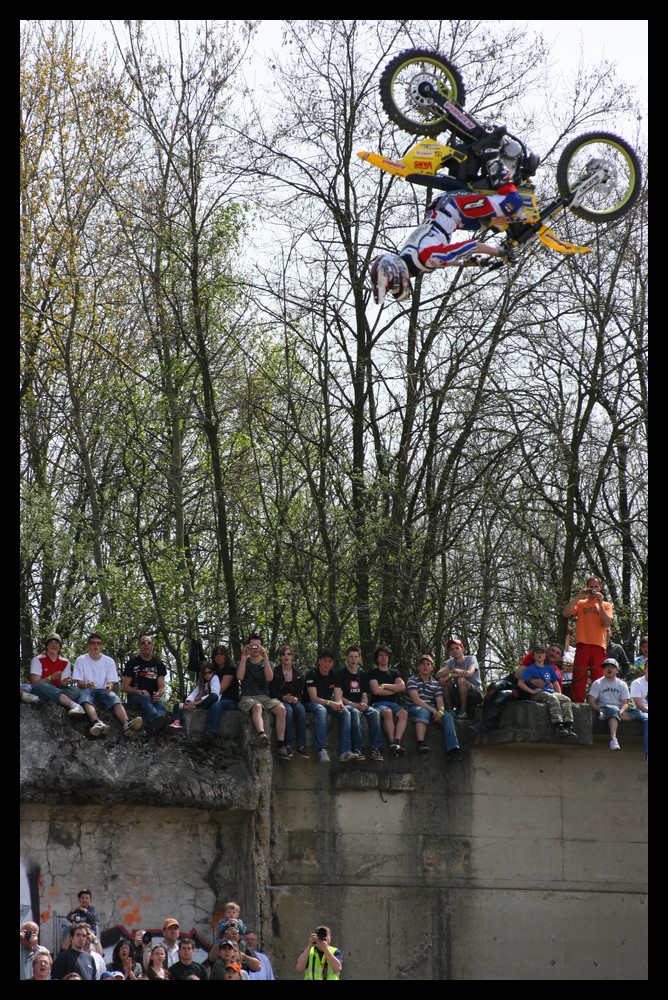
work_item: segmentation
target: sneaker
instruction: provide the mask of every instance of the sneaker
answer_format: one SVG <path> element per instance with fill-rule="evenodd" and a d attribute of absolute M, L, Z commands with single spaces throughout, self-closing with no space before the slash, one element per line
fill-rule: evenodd
<path fill-rule="evenodd" d="M 93 725 L 89 731 L 91 736 L 96 737 L 106 734 L 109 728 L 106 724 L 98 720 Z"/>
<path fill-rule="evenodd" d="M 303 758 L 308 759 L 310 759 L 309 754 L 305 746 L 299 746 L 301 747 L 297 747 L 297 754 Z"/>
<path fill-rule="evenodd" d="M 26 691 L 21 691 L 21 701 L 25 703 L 29 703 L 33 704 L 39 702 L 39 698 L 38 696 Z"/>
<path fill-rule="evenodd" d="M 469 718 L 468 713 L 464 710 L 459 708 L 454 710 L 453 715 L 455 719 L 460 719 L 465 720 Z"/>
<path fill-rule="evenodd" d="M 429 753 L 429 748 L 425 741 L 417 741 L 416 746 L 416 752 L 419 754 L 425 754 Z"/>
<path fill-rule="evenodd" d="M 354 749 L 353 752 L 356 756 L 358 760 L 365 760 L 365 754 L 363 748 L 359 747 Z"/>
<path fill-rule="evenodd" d="M 555 725 L 555 735 L 559 737 L 567 736 L 568 734 L 567 730 L 563 723 L 559 723 Z"/>
<path fill-rule="evenodd" d="M 399 757 L 404 756 L 406 752 L 405 748 L 401 745 L 400 741 L 396 740 L 390 746 L 391 753 L 393 757 Z"/>
<path fill-rule="evenodd" d="M 131 720 L 129 724 L 131 728 L 135 731 L 141 730 L 143 724 L 143 720 L 141 716 L 138 716 Z M 166 724 L 166 720 L 164 716 L 161 716 L 162 724 L 160 728 L 165 728 Z"/>
<path fill-rule="evenodd" d="M 458 746 L 447 751 L 447 756 L 449 760 L 456 761 L 462 761 L 464 758 L 461 750 Z"/>
<path fill-rule="evenodd" d="M 175 720 L 170 724 L 169 728 L 176 729 L 181 729 L 183 728 L 182 724 L 179 720 Z"/>
<path fill-rule="evenodd" d="M 126 737 L 130 737 L 134 736 L 138 728 L 132 725 L 134 720 L 127 720 L 124 724 L 124 734 Z"/>
<path fill-rule="evenodd" d="M 258 735 L 258 739 L 260 747 L 267 747 L 269 744 L 269 739 L 265 732 L 260 732 Z"/>
<path fill-rule="evenodd" d="M 573 728 L 572 724 L 565 724 L 565 735 L 577 737 L 577 733 Z"/>
<path fill-rule="evenodd" d="M 286 761 L 290 761 L 292 756 L 289 752 L 289 747 L 283 746 L 277 749 L 276 753 L 278 758 Z"/>
<path fill-rule="evenodd" d="M 347 751 L 348 752 L 341 753 L 339 757 L 340 762 L 349 763 L 356 762 L 359 758 L 355 752 Z"/>
<path fill-rule="evenodd" d="M 292 746 L 288 744 L 285 744 L 285 749 L 287 750 L 289 758 L 292 759 L 293 755 L 293 753 Z"/>
<path fill-rule="evenodd" d="M 370 758 L 375 761 L 384 762 L 384 756 L 382 752 L 379 748 L 372 748 L 370 752 Z"/>
<path fill-rule="evenodd" d="M 320 763 L 330 763 L 330 758 L 326 749 L 321 749 L 318 753 L 318 759 Z"/>
<path fill-rule="evenodd" d="M 68 711 L 68 716 L 78 716 L 85 715 L 85 712 L 82 706 L 78 704 L 74 704 Z"/>
<path fill-rule="evenodd" d="M 480 722 L 468 727 L 468 731 L 474 734 L 478 734 L 486 731 L 487 727 L 481 722 Z"/>
<path fill-rule="evenodd" d="M 617 739 L 615 738 L 611 738 L 610 741 L 610 749 L 613 750 L 620 750 L 621 748 L 619 743 Z"/>

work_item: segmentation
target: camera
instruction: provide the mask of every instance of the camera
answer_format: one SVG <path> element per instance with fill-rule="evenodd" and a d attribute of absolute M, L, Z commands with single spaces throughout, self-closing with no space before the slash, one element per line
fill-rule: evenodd
<path fill-rule="evenodd" d="M 28 942 L 32 936 L 32 932 L 28 929 L 23 930 L 23 936 L 25 941 Z"/>
<path fill-rule="evenodd" d="M 259 649 L 260 648 L 258 644 L 251 644 L 250 648 L 255 651 Z"/>
<path fill-rule="evenodd" d="M 152 939 L 152 935 L 150 933 L 146 932 L 142 935 L 142 942 L 143 944 L 147 944 L 151 943 Z"/>
<path fill-rule="evenodd" d="M 327 931 L 325 927 L 320 927 L 316 929 L 316 935 L 319 940 L 325 940 L 327 936 Z"/>

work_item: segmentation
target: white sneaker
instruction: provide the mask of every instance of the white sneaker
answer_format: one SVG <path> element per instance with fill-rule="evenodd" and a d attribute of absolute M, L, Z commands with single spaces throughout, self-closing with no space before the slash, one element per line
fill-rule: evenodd
<path fill-rule="evenodd" d="M 78 704 L 74 704 L 68 711 L 68 716 L 76 716 L 85 715 L 85 712 L 82 706 Z"/>
<path fill-rule="evenodd" d="M 138 731 L 142 728 L 143 720 L 141 716 L 136 716 L 134 719 L 130 720 L 129 725 L 133 730 Z"/>
<path fill-rule="evenodd" d="M 619 743 L 617 739 L 615 738 L 611 738 L 610 741 L 610 749 L 613 750 L 620 750 L 621 748 Z"/>
<path fill-rule="evenodd" d="M 142 724 L 142 719 L 139 715 L 135 719 L 131 720 L 127 720 L 124 724 L 124 735 L 129 737 L 134 735 L 141 728 Z"/>
<path fill-rule="evenodd" d="M 330 763 L 330 758 L 326 749 L 320 749 L 318 757 L 319 762 L 324 763 Z"/>
<path fill-rule="evenodd" d="M 39 702 L 39 697 L 31 693 L 26 691 L 21 691 L 21 701 L 25 703 L 29 703 L 33 704 Z"/>
<path fill-rule="evenodd" d="M 89 731 L 90 735 L 96 737 L 103 735 L 106 733 L 109 727 L 104 723 L 98 720 L 93 725 Z"/>
<path fill-rule="evenodd" d="M 356 761 L 359 759 L 357 754 L 351 751 L 341 753 L 339 758 L 340 762 L 351 763 Z"/>

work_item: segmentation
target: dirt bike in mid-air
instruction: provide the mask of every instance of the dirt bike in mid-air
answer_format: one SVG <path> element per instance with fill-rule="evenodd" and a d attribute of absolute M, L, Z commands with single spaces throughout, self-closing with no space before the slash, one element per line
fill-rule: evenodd
<path fill-rule="evenodd" d="M 367 151 L 356 154 L 367 162 L 412 183 L 445 192 L 492 194 L 493 190 L 485 173 L 485 150 L 496 144 L 502 164 L 507 168 L 522 199 L 522 206 L 503 227 L 505 258 L 473 259 L 467 263 L 499 267 L 514 258 L 515 249 L 536 238 L 556 252 L 569 254 L 589 252 L 588 248 L 559 239 L 547 224 L 566 209 L 578 217 L 600 225 L 622 218 L 633 206 L 641 190 L 641 168 L 636 154 L 626 141 L 613 134 L 599 131 L 578 135 L 563 149 L 556 166 L 557 195 L 548 205 L 538 206 L 532 180 L 541 159 L 527 149 L 521 139 L 507 132 L 505 126 L 488 127 L 464 110 L 465 86 L 458 70 L 443 54 L 425 49 L 410 49 L 396 55 L 383 70 L 380 81 L 381 104 L 391 121 L 410 134 L 424 137 L 399 161 Z M 436 140 L 444 131 L 450 133 L 445 144 Z"/>

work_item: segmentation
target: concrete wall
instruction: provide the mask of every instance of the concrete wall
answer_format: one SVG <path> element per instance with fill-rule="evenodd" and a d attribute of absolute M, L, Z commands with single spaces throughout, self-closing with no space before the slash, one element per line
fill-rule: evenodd
<path fill-rule="evenodd" d="M 554 743 L 544 706 L 519 705 L 508 708 L 504 728 L 486 744 L 466 745 L 466 724 L 458 723 L 466 750 L 464 763 L 447 762 L 439 733 L 429 731 L 430 755 L 417 758 L 411 733 L 406 758 L 377 763 L 323 765 L 295 757 L 290 764 L 271 762 L 271 754 L 256 747 L 243 720 L 233 712 L 225 723 L 238 747 L 234 796 L 225 798 L 226 771 L 221 765 L 219 793 L 193 790 L 193 803 L 156 805 L 148 795 L 147 805 L 42 803 L 28 780 L 22 815 L 23 852 L 41 868 L 43 914 L 65 913 L 79 888 L 90 885 L 105 925 L 160 927 L 164 916 L 177 915 L 183 927 L 210 941 L 212 920 L 227 898 L 240 898 L 246 920 L 257 927 L 280 979 L 300 979 L 293 966 L 312 929 L 326 922 L 343 953 L 345 980 L 642 979 L 647 977 L 646 918 L 647 869 L 646 836 L 647 769 L 637 723 L 621 727 L 622 752 L 610 752 L 604 732 L 585 707 L 576 711 L 578 736 L 566 745 Z M 152 752 L 196 757 L 196 734 L 177 745 L 167 739 Z M 249 809 L 244 810 L 238 760 L 246 761 Z M 210 808 L 211 797 L 229 802 L 226 808 Z"/>

